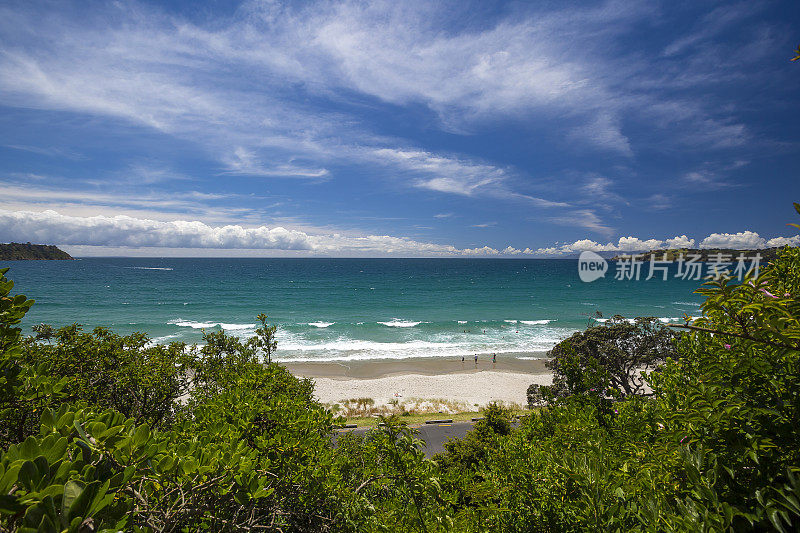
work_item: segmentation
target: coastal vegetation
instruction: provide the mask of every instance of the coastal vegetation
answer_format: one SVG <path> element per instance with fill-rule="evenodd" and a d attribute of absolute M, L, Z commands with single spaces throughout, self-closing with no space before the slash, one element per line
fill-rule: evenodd
<path fill-rule="evenodd" d="M 153 345 L 144 334 L 121 336 L 101 327 L 86 333 L 77 325 L 59 329 L 37 326 L 34 338 L 23 338 L 19 324 L 34 301 L 13 293 L 13 283 L 0 271 L 0 527 L 5 531 L 567 531 L 796 531 L 800 525 L 800 296 L 800 249 L 787 247 L 759 275 L 735 284 L 727 278 L 707 283 L 697 291 L 706 297 L 702 318 L 667 329 L 651 320 L 613 320 L 569 338 L 554 349 L 555 386 L 532 390 L 531 401 L 540 406 L 513 425 L 509 409 L 493 404 L 464 440 L 448 443 L 444 453 L 426 460 L 414 432 L 396 414 L 382 418 L 384 424 L 362 435 L 340 435 L 334 448 L 330 436 L 343 420 L 313 399 L 313 382 L 296 378 L 279 365 L 262 361 L 262 353 L 276 348 L 265 316 L 255 338 L 244 341 L 223 332 L 206 333 L 201 346 Z"/>
<path fill-rule="evenodd" d="M 40 245 L 28 243 L 0 243 L 0 260 L 6 261 L 13 260 L 70 260 L 74 259 L 70 255 L 53 245 Z"/>

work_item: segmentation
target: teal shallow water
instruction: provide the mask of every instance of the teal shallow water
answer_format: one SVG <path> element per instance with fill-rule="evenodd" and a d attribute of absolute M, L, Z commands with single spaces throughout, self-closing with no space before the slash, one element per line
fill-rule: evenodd
<path fill-rule="evenodd" d="M 37 300 L 24 322 L 28 333 L 31 325 L 43 322 L 57 326 L 78 322 L 88 329 L 104 325 L 119 333 L 146 332 L 155 342 L 201 342 L 202 330 L 224 328 L 233 335 L 252 336 L 256 315 L 264 311 L 278 327 L 278 359 L 285 361 L 314 361 L 449 357 L 494 353 L 501 357 L 530 357 L 545 351 L 573 332 L 585 328 L 597 310 L 605 315 L 654 316 L 666 319 L 698 314 L 702 298 L 692 293 L 700 282 L 679 280 L 616 281 L 612 275 L 589 284 L 579 281 L 576 260 L 472 259 L 333 259 L 87 258 L 74 261 L 7 261 L 17 291 Z"/>

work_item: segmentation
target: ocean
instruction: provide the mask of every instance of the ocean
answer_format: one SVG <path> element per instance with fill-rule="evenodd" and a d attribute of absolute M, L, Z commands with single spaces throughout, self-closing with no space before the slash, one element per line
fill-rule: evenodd
<path fill-rule="evenodd" d="M 243 338 L 254 334 L 256 315 L 263 312 L 278 326 L 278 362 L 341 361 L 416 358 L 456 358 L 497 353 L 497 357 L 537 358 L 573 332 L 587 328 L 594 315 L 655 316 L 666 322 L 686 315 L 699 316 L 702 297 L 692 293 L 701 283 L 680 278 L 615 281 L 613 263 L 609 275 L 588 284 L 578 278 L 577 260 L 495 259 L 439 259 L 85 258 L 74 261 L 10 261 L 0 266 L 11 266 L 8 276 L 16 282 L 14 291 L 37 301 L 23 322 L 27 334 L 33 324 L 46 323 L 57 327 L 79 322 L 87 331 L 100 325 L 121 333 L 146 332 L 154 342 L 202 342 L 202 330 L 222 329 Z"/>

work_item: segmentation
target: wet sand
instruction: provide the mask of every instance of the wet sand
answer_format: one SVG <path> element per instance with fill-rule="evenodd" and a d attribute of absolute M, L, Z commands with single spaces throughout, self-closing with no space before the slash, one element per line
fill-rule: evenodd
<path fill-rule="evenodd" d="M 490 358 L 479 359 L 477 367 L 472 359 L 467 359 L 462 363 L 460 359 L 418 359 L 324 362 L 280 363 L 296 376 L 315 378 L 350 379 L 370 379 L 407 374 L 426 375 L 466 374 L 490 371 L 529 374 L 549 374 L 549 370 L 544 365 L 547 359 L 519 359 L 505 355 L 497 358 L 497 363 L 492 363 Z M 523 355 L 527 357 L 544 357 L 544 354 L 531 353 Z"/>

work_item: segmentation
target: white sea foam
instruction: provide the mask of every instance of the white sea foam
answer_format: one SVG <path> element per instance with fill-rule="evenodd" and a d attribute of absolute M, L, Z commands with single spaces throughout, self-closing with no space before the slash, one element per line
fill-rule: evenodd
<path fill-rule="evenodd" d="M 182 327 L 189 327 L 195 329 L 212 328 L 218 326 L 225 330 L 245 330 L 254 328 L 254 324 L 240 324 L 232 323 L 210 322 L 202 322 L 180 319 L 169 320 L 168 323 Z"/>
<path fill-rule="evenodd" d="M 141 267 L 135 266 L 137 267 L 124 267 L 126 268 L 142 270 L 153 270 L 170 271 L 174 270 L 173 268 L 169 267 Z"/>
<path fill-rule="evenodd" d="M 548 324 L 554 320 L 548 319 L 542 319 L 540 320 L 520 320 L 519 322 L 523 324 L 530 325 L 544 325 Z"/>
<path fill-rule="evenodd" d="M 392 321 L 382 322 L 376 322 L 389 327 L 399 327 L 403 328 L 414 327 L 424 322 L 419 321 L 408 321 L 397 319 L 393 319 Z"/>
<path fill-rule="evenodd" d="M 512 324 L 514 324 L 518 323 L 518 320 L 504 320 L 504 322 Z"/>
<path fill-rule="evenodd" d="M 170 340 L 171 339 L 176 339 L 182 337 L 182 334 L 178 333 L 174 334 L 172 334 L 159 337 L 158 337 L 151 339 L 151 344 L 160 344 Z"/>
<path fill-rule="evenodd" d="M 459 325 L 460 324 L 465 324 L 469 322 L 465 320 L 464 320 L 458 320 Z"/>
<path fill-rule="evenodd" d="M 277 337 L 279 349 L 276 358 L 283 362 L 358 361 L 385 359 L 433 358 L 454 358 L 459 359 L 463 356 L 470 358 L 475 354 L 506 353 L 517 354 L 545 352 L 575 331 L 567 328 L 553 328 L 546 327 L 526 330 L 530 333 L 509 334 L 507 330 L 491 332 L 487 330 L 487 334 L 479 336 L 448 332 L 435 334 L 422 339 L 410 340 L 400 342 L 388 341 L 383 342 L 361 339 L 354 339 L 344 334 L 332 339 L 307 338 L 303 333 L 279 329 Z"/>
<path fill-rule="evenodd" d="M 319 328 L 326 328 L 336 323 L 334 322 L 323 322 L 319 321 L 321 322 L 312 322 L 307 325 Z"/>
<path fill-rule="evenodd" d="M 685 305 L 689 306 L 700 307 L 701 305 L 702 304 L 692 302 L 674 301 L 676 302 L 671 302 L 675 305 Z"/>

